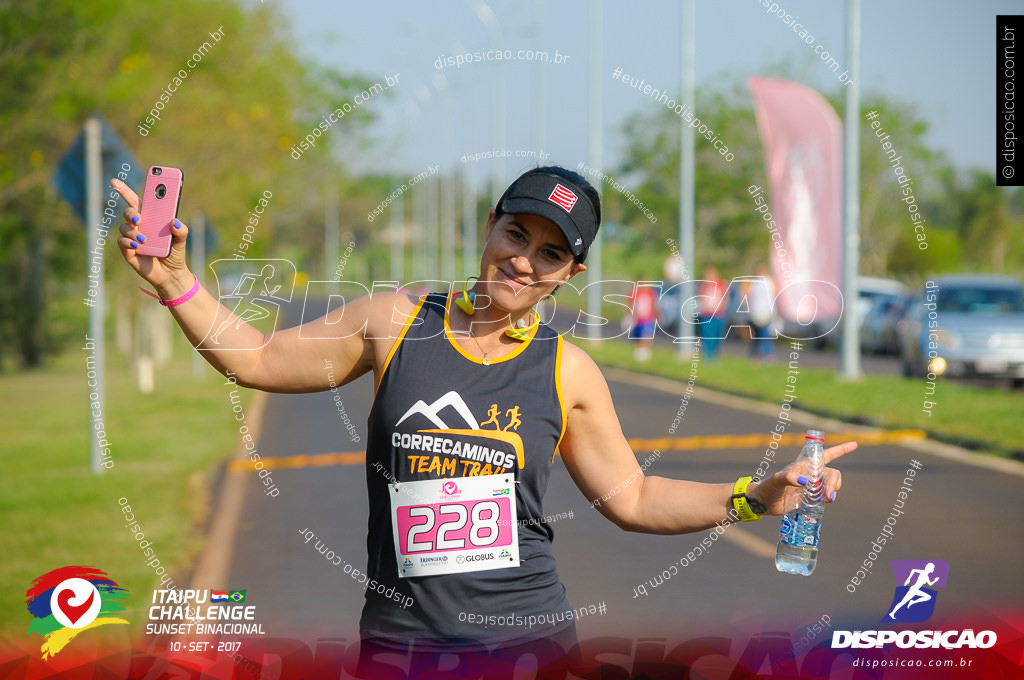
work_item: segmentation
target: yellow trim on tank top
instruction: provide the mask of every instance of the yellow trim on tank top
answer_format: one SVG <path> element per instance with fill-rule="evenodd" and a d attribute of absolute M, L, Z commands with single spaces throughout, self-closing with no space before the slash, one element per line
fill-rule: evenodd
<path fill-rule="evenodd" d="M 552 462 L 558 453 L 558 449 L 561 441 L 564 436 L 567 424 L 567 417 L 561 384 L 561 365 L 563 345 L 563 338 L 560 334 L 557 339 L 555 363 L 555 385 L 561 416 L 561 429 L 552 457 Z"/>
<path fill-rule="evenodd" d="M 443 321 L 445 335 L 452 346 L 465 358 L 476 364 L 483 365 L 483 360 L 468 353 L 454 340 L 454 333 L 451 329 L 450 324 L 450 320 L 451 304 L 455 294 L 448 296 L 445 307 L 444 322 Z M 537 333 L 539 326 L 533 330 L 530 336 L 511 352 L 508 354 L 491 360 L 489 365 L 493 365 L 499 363 L 510 360 L 521 354 L 530 343 Z"/>
<path fill-rule="evenodd" d="M 426 299 L 426 295 L 420 298 L 403 327 L 397 339 L 389 351 L 381 370 L 374 389 L 375 396 L 383 379 L 387 369 L 393 357 L 408 331 L 419 316 L 419 313 Z"/>

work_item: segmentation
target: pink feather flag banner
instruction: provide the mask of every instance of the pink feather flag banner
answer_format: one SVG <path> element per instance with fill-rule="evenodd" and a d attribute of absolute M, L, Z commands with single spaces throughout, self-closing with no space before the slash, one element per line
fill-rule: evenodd
<path fill-rule="evenodd" d="M 842 274 L 841 195 L 841 122 L 831 105 L 816 91 L 798 83 L 777 78 L 751 77 L 748 84 L 752 92 L 758 129 L 762 140 L 768 180 L 769 205 L 773 219 L 765 223 L 772 234 L 770 263 L 773 276 L 782 292 L 777 301 L 777 311 L 785 319 L 807 324 L 815 315 L 818 320 L 835 319 L 842 315 L 841 278 Z M 751 195 L 759 194 L 752 185 Z"/>

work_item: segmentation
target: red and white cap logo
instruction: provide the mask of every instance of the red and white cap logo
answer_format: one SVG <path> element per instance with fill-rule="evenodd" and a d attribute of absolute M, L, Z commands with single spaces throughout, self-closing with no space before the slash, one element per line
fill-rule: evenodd
<path fill-rule="evenodd" d="M 571 211 L 578 198 L 577 195 L 567 188 L 560 184 L 556 184 L 548 199 L 563 208 L 567 212 Z"/>

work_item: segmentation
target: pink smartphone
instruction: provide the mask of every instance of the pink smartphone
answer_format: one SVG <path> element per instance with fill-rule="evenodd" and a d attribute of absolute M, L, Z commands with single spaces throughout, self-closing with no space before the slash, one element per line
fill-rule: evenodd
<path fill-rule="evenodd" d="M 172 240 L 171 226 L 178 212 L 183 181 L 183 172 L 179 168 L 154 166 L 149 169 L 144 193 L 141 198 L 139 230 L 146 238 L 145 243 L 140 243 L 136 251 L 140 255 L 145 255 L 163 258 L 169 256 Z"/>

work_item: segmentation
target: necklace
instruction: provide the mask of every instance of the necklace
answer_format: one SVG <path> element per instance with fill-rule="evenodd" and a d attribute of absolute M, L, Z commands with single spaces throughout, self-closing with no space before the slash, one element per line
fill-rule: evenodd
<path fill-rule="evenodd" d="M 484 351 L 477 338 L 473 336 L 471 332 L 466 332 L 469 336 L 474 342 L 483 356 L 482 359 L 482 364 L 485 366 L 489 366 L 491 362 L 488 356 L 488 352 Z"/>
<path fill-rule="evenodd" d="M 491 361 L 488 355 L 489 353 L 483 349 L 477 338 L 471 333 L 472 322 L 469 322 L 469 329 L 462 331 L 454 331 L 458 333 L 464 334 L 474 341 L 474 343 L 482 355 L 481 363 L 485 366 L 490 366 Z"/>

